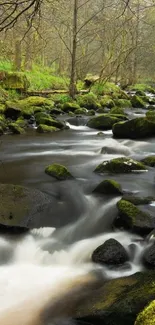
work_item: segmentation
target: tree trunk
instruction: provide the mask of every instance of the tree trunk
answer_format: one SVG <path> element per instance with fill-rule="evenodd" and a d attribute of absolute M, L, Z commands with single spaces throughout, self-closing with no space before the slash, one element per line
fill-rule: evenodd
<path fill-rule="evenodd" d="M 15 70 L 20 71 L 21 69 L 22 58 L 21 51 L 21 42 L 20 40 L 16 40 L 15 45 L 15 49 L 14 64 Z"/>
<path fill-rule="evenodd" d="M 71 62 L 71 70 L 70 81 L 69 92 L 71 97 L 74 99 L 77 91 L 76 82 L 76 59 L 77 41 L 77 23 L 78 5 L 78 0 L 74 0 L 74 8 L 73 25 L 73 36 L 72 45 Z"/>

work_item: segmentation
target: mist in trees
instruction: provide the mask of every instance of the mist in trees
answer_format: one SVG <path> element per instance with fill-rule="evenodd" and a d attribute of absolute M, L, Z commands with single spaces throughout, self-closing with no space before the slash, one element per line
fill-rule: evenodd
<path fill-rule="evenodd" d="M 34 63 L 45 67 L 52 67 L 53 73 L 63 76 L 70 76 L 70 92 L 73 98 L 76 92 L 76 83 L 78 79 L 82 79 L 88 74 L 97 75 L 100 80 L 107 81 L 112 80 L 123 85 L 134 83 L 138 80 L 143 79 L 154 78 L 155 44 L 155 4 L 153 0 L 148 1 L 144 0 L 95 0 L 97 1 L 89 0 L 29 0 L 13 1 L 0 1 L 0 29 L 1 59 L 10 60 L 14 62 L 14 69 L 20 71 L 31 70 Z"/>

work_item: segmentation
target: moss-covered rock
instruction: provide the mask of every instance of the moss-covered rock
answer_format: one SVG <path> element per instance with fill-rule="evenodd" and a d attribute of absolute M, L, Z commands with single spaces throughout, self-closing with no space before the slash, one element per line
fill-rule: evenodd
<path fill-rule="evenodd" d="M 83 108 L 78 108 L 80 109 L 76 109 L 74 113 L 76 114 L 74 115 L 86 115 L 87 113 L 87 109 Z"/>
<path fill-rule="evenodd" d="M 155 123 L 155 110 L 150 110 L 146 112 L 146 119 L 150 121 Z"/>
<path fill-rule="evenodd" d="M 3 72 L 3 78 L 1 80 L 1 86 L 6 89 L 26 90 L 29 86 L 29 83 L 27 78 L 23 73 L 17 72 L 5 72 L 7 71 Z M 2 76 L 2 71 L 1 74 Z"/>
<path fill-rule="evenodd" d="M 132 106 L 131 101 L 127 99 L 117 99 L 115 100 L 114 101 L 114 102 L 117 107 L 124 108 L 131 108 Z"/>
<path fill-rule="evenodd" d="M 65 113 L 60 109 L 56 108 L 52 108 L 50 111 L 50 114 L 53 115 L 59 115 Z"/>
<path fill-rule="evenodd" d="M 50 165 L 45 168 L 45 173 L 59 180 L 63 180 L 72 179 L 73 177 L 66 167 L 62 165 L 56 164 L 57 163 Z"/>
<path fill-rule="evenodd" d="M 148 303 L 155 299 L 155 272 L 151 271 L 146 273 L 137 273 L 131 276 L 122 278 L 115 279 L 107 281 L 100 285 L 100 287 L 92 291 L 92 294 L 89 295 L 89 299 L 87 299 L 80 305 L 76 311 L 76 316 L 80 322 L 88 323 L 94 325 L 100 324 L 109 325 L 133 325 L 137 317 L 138 313 L 140 313 Z M 153 324 L 147 324 L 139 323 L 135 325 L 155 325 Z"/>
<path fill-rule="evenodd" d="M 133 107 L 138 108 L 146 108 L 146 104 L 140 96 L 134 95 L 131 99 L 131 103 Z"/>
<path fill-rule="evenodd" d="M 89 116 L 94 116 L 95 115 L 95 111 L 91 109 L 92 110 L 87 111 L 86 115 Z"/>
<path fill-rule="evenodd" d="M 144 234 L 148 234 L 155 226 L 155 221 L 154 223 L 151 217 L 148 213 L 142 211 L 136 206 L 130 202 L 122 199 L 117 204 L 119 215 L 121 221 L 121 225 L 128 229 L 129 229 L 137 233 Z"/>
<path fill-rule="evenodd" d="M 138 316 L 136 320 L 135 325 L 155 325 L 155 300 L 148 304 L 148 305 Z"/>
<path fill-rule="evenodd" d="M 56 128 L 61 129 L 65 128 L 65 126 L 63 122 L 57 120 L 50 117 L 41 117 L 41 118 L 37 120 L 38 125 L 39 124 L 43 124 L 44 125 L 56 127 Z"/>
<path fill-rule="evenodd" d="M 145 165 L 135 160 L 129 158 L 121 157 L 120 158 L 116 158 L 108 161 L 103 161 L 103 163 L 99 164 L 94 171 L 95 172 L 100 174 L 101 173 L 109 172 L 112 173 L 129 173 L 135 171 L 145 171 L 146 169 Z"/>
<path fill-rule="evenodd" d="M 9 123 L 8 126 L 10 131 L 14 134 L 24 134 L 25 133 L 24 128 L 22 128 L 19 124 L 15 123 Z"/>
<path fill-rule="evenodd" d="M 53 126 L 43 125 L 45 124 L 40 124 L 37 128 L 37 132 L 40 133 L 51 133 L 57 131 L 59 131 L 59 129 Z"/>
<path fill-rule="evenodd" d="M 127 88 L 132 91 L 138 91 L 149 92 L 153 94 L 155 93 L 155 92 L 154 88 L 147 84 L 137 84 L 133 85 Z"/>
<path fill-rule="evenodd" d="M 155 198 L 153 197 L 142 197 L 136 196 L 129 194 L 124 194 L 122 198 L 123 200 L 128 201 L 133 204 L 136 205 L 146 205 L 151 203 L 151 202 L 155 201 Z"/>
<path fill-rule="evenodd" d="M 146 97 L 146 95 L 145 91 L 141 90 L 137 90 L 135 94 L 138 96 L 145 97 Z"/>
<path fill-rule="evenodd" d="M 45 118 L 51 118 L 51 117 L 48 113 L 44 112 L 38 112 L 34 114 L 35 119 L 37 124 L 39 124 L 40 120 L 40 119 Z"/>
<path fill-rule="evenodd" d="M 147 120 L 147 119 L 142 117 L 140 118 L 135 118 L 135 119 L 124 122 L 120 122 L 115 124 L 112 129 L 114 137 L 119 138 L 124 138 L 135 139 L 148 137 L 153 136 L 155 135 L 155 123 L 152 122 Z"/>
<path fill-rule="evenodd" d="M 97 109 L 96 113 L 101 114 L 102 114 L 106 113 L 106 109 L 102 107 L 101 107 Z"/>
<path fill-rule="evenodd" d="M 105 265 L 121 265 L 128 261 L 128 255 L 125 249 L 124 248 L 117 240 L 113 239 L 109 239 L 104 243 L 95 249 L 95 250 L 92 255 L 92 260 L 93 262 Z"/>
<path fill-rule="evenodd" d="M 0 103 L 0 114 L 4 114 L 5 110 L 5 104 Z"/>
<path fill-rule="evenodd" d="M 121 186 L 118 182 L 114 180 L 108 179 L 103 181 L 95 188 L 93 192 L 96 193 L 110 195 L 120 195 L 122 194 L 122 190 Z"/>
<path fill-rule="evenodd" d="M 141 160 L 142 163 L 146 165 L 151 167 L 155 167 L 155 156 L 149 156 Z"/>
<path fill-rule="evenodd" d="M 99 108 L 100 106 L 99 102 L 98 101 L 97 96 L 93 93 L 90 92 L 90 93 L 83 95 L 78 95 L 77 98 L 77 102 L 80 106 L 81 107 L 85 107 L 87 109 L 93 109 L 95 110 Z"/>
<path fill-rule="evenodd" d="M 0 224 L 11 226 L 15 225 L 24 226 L 28 226 L 29 220 L 36 217 L 45 210 L 45 205 L 51 202 L 51 198 L 47 195 L 37 190 L 33 189 L 26 188 L 22 186 L 15 185 L 9 184 L 0 184 Z"/>
<path fill-rule="evenodd" d="M 115 105 L 114 101 L 109 97 L 111 96 L 105 96 L 101 99 L 100 104 L 102 108 L 108 107 L 106 108 L 111 108 L 115 106 Z"/>
<path fill-rule="evenodd" d="M 122 116 L 118 117 L 108 114 L 102 114 L 100 115 L 95 117 L 91 119 L 87 122 L 87 126 L 91 128 L 102 130 L 107 130 L 111 129 L 113 125 L 119 121 L 123 120 L 122 119 Z"/>
<path fill-rule="evenodd" d="M 78 109 L 80 109 L 80 106 L 75 102 L 67 102 L 63 104 L 62 110 L 65 112 L 74 112 Z"/>
<path fill-rule="evenodd" d="M 124 115 L 125 115 L 124 109 L 120 107 L 115 107 L 110 110 L 110 114 L 116 114 L 119 115 L 117 114 Z"/>
<path fill-rule="evenodd" d="M 4 113 L 7 118 L 16 119 L 18 118 L 21 113 L 21 108 L 18 101 L 17 102 L 13 101 L 15 102 L 11 101 L 6 101 L 5 104 L 5 109 Z"/>
<path fill-rule="evenodd" d="M 19 127 L 23 128 L 27 127 L 28 123 L 22 116 L 20 117 L 16 120 L 16 125 L 21 126 Z"/>
<path fill-rule="evenodd" d="M 74 115 L 76 114 L 72 112 L 68 112 L 68 115 L 72 117 L 76 116 Z"/>
<path fill-rule="evenodd" d="M 41 107 L 42 107 L 42 106 L 47 108 L 48 109 L 52 109 L 54 106 L 54 102 L 51 100 L 43 97 L 37 96 L 31 96 L 29 97 L 28 97 L 19 101 L 19 104 L 21 108 L 32 107 L 36 107 L 34 106 Z"/>

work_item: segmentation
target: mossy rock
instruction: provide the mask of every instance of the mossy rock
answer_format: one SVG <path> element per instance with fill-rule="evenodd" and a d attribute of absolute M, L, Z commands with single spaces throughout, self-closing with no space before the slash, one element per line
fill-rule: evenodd
<path fill-rule="evenodd" d="M 120 122 L 115 124 L 112 129 L 114 137 L 119 138 L 123 138 L 136 139 L 154 136 L 155 134 L 155 123 L 154 123 L 150 121 L 145 118 L 141 117 L 142 118 L 137 118 L 124 122 Z"/>
<path fill-rule="evenodd" d="M 118 94 L 116 98 L 117 99 L 123 99 L 130 100 L 130 96 L 124 91 L 121 89 L 120 89 Z"/>
<path fill-rule="evenodd" d="M 56 108 L 52 108 L 50 111 L 50 114 L 53 115 L 60 115 L 64 113 L 61 109 Z"/>
<path fill-rule="evenodd" d="M 16 225 L 21 226 L 25 226 L 25 227 L 29 225 L 29 221 L 35 216 L 40 215 L 40 213 L 44 211 L 45 205 L 51 202 L 51 198 L 47 195 L 37 190 L 33 189 L 26 188 L 22 186 L 15 185 L 9 184 L 0 184 L 0 224 L 11 226 Z"/>
<path fill-rule="evenodd" d="M 52 126 L 59 129 L 64 129 L 65 127 L 64 123 L 55 119 L 54 119 L 50 117 L 49 118 L 47 117 L 44 117 L 40 118 L 38 122 L 36 123 L 45 125 L 50 126 Z"/>
<path fill-rule="evenodd" d="M 7 122 L 4 115 L 2 113 L 0 116 L 0 126 L 2 130 L 3 128 L 3 131 L 6 130 L 7 124 Z"/>
<path fill-rule="evenodd" d="M 96 193 L 110 195 L 120 195 L 122 194 L 122 190 L 121 186 L 118 182 L 114 180 L 108 179 L 103 181 L 95 188 L 93 192 Z"/>
<path fill-rule="evenodd" d="M 116 240 L 112 238 L 103 243 L 103 244 L 96 248 L 92 255 L 92 260 L 93 262 L 105 265 L 113 265 L 111 266 L 118 265 L 116 266 L 121 265 L 128 261 L 129 258 L 127 253 L 124 247 Z"/>
<path fill-rule="evenodd" d="M 6 101 L 5 104 L 5 109 L 4 113 L 6 117 L 6 118 L 17 119 L 21 113 L 21 108 L 19 104 L 19 101 L 15 102 L 17 101 L 12 102 L 14 101 Z"/>
<path fill-rule="evenodd" d="M 144 310 L 139 314 L 136 320 L 135 325 L 155 325 L 155 300 L 153 301 L 146 306 Z"/>
<path fill-rule="evenodd" d="M 9 123 L 8 126 L 10 131 L 14 134 L 24 134 L 25 132 L 24 128 L 22 127 L 17 123 Z"/>
<path fill-rule="evenodd" d="M 5 110 L 5 104 L 1 104 L 0 102 L 0 114 L 4 114 Z"/>
<path fill-rule="evenodd" d="M 101 114 L 107 113 L 106 112 L 105 108 L 101 107 L 97 109 L 96 113 Z"/>
<path fill-rule="evenodd" d="M 151 246 L 148 246 L 144 252 L 143 258 L 143 262 L 144 264 L 147 268 L 155 270 L 155 246 L 154 235 L 153 238 L 151 234 L 151 237 L 149 233 L 150 243 Z"/>
<path fill-rule="evenodd" d="M 155 123 L 155 110 L 150 110 L 146 112 L 146 119 L 150 121 Z"/>
<path fill-rule="evenodd" d="M 78 109 L 80 109 L 80 106 L 75 102 L 67 102 L 63 104 L 62 110 L 67 113 L 68 112 L 74 112 Z"/>
<path fill-rule="evenodd" d="M 95 115 L 95 111 L 94 110 L 91 110 L 87 111 L 86 115 L 89 116 L 94 116 Z"/>
<path fill-rule="evenodd" d="M 124 194 L 122 198 L 123 200 L 128 201 L 133 204 L 136 205 L 146 205 L 151 203 L 151 202 L 155 201 L 155 198 L 153 197 L 142 197 L 136 196 L 129 194 Z"/>
<path fill-rule="evenodd" d="M 51 117 L 48 113 L 44 112 L 38 112 L 34 114 L 36 122 L 39 124 L 40 120 L 40 119 L 45 118 L 51 118 Z"/>
<path fill-rule="evenodd" d="M 155 167 L 155 156 L 149 156 L 141 160 L 142 163 L 146 165 L 151 167 Z"/>
<path fill-rule="evenodd" d="M 45 124 L 40 124 L 37 128 L 37 132 L 40 133 L 51 133 L 57 131 L 61 130 L 53 126 L 43 125 Z"/>
<path fill-rule="evenodd" d="M 100 105 L 98 101 L 98 99 L 96 95 L 94 93 L 90 92 L 90 93 L 83 95 L 78 95 L 76 99 L 77 99 L 77 103 L 81 106 L 79 107 L 84 107 L 89 110 L 90 109 L 96 110 L 97 109 L 101 106 Z"/>
<path fill-rule="evenodd" d="M 108 114 L 102 114 L 100 115 L 95 117 L 91 119 L 87 122 L 87 126 L 91 128 L 102 130 L 108 130 L 112 129 L 112 126 L 119 121 L 122 120 L 122 117 L 118 117 Z"/>
<path fill-rule="evenodd" d="M 102 108 L 108 107 L 106 108 L 111 108 L 115 106 L 115 105 L 114 101 L 109 97 L 111 96 L 105 96 L 101 99 L 100 104 Z"/>
<path fill-rule="evenodd" d="M 136 92 L 138 91 L 149 92 L 153 94 L 155 93 L 155 92 L 154 88 L 147 84 L 137 84 L 133 85 L 127 88 L 132 91 L 136 91 Z"/>
<path fill-rule="evenodd" d="M 16 124 L 22 128 L 24 128 L 28 126 L 28 124 L 26 120 L 22 117 L 20 117 L 16 120 Z"/>
<path fill-rule="evenodd" d="M 131 230 L 137 233 L 143 234 L 147 234 L 152 230 L 153 230 L 155 226 L 155 221 L 154 223 L 151 217 L 148 213 L 142 211 L 136 206 L 130 202 L 122 199 L 117 203 L 117 205 L 121 222 L 121 225 L 126 228 Z"/>
<path fill-rule="evenodd" d="M 54 106 L 54 102 L 51 100 L 43 97 L 37 96 L 31 96 L 29 97 L 28 97 L 19 101 L 20 107 L 24 107 L 23 108 L 36 106 L 40 107 L 41 106 L 46 107 L 48 109 L 52 109 Z"/>
<path fill-rule="evenodd" d="M 115 101 L 114 99 L 115 106 L 122 108 L 131 108 L 132 106 L 131 101 L 127 99 L 116 99 Z"/>
<path fill-rule="evenodd" d="M 83 108 L 78 108 L 80 109 L 76 109 L 74 113 L 76 114 L 74 115 L 86 115 L 87 113 L 87 109 Z"/>
<path fill-rule="evenodd" d="M 138 96 L 140 96 L 145 97 L 146 95 L 145 91 L 141 90 L 137 90 L 135 94 Z"/>
<path fill-rule="evenodd" d="M 3 72 L 3 78 L 1 80 L 1 86 L 5 89 L 25 90 L 29 87 L 29 83 L 27 77 L 23 73 L 17 72 L 5 72 L 7 71 Z M 2 75 L 2 70 L 1 73 Z"/>
<path fill-rule="evenodd" d="M 116 158 L 111 160 L 105 161 L 102 162 L 104 163 L 99 164 L 94 171 L 95 172 L 101 174 L 106 172 L 113 173 L 129 173 L 135 171 L 145 171 L 146 169 L 145 165 L 137 161 L 130 158 L 120 157 L 121 158 Z"/>
<path fill-rule="evenodd" d="M 62 165 L 56 164 L 57 163 L 50 165 L 45 168 L 45 173 L 59 180 L 63 180 L 72 179 L 73 177 L 66 167 Z"/>
<path fill-rule="evenodd" d="M 30 119 L 34 114 L 34 108 L 32 107 L 29 107 L 22 109 L 21 115 L 26 119 Z"/>
<path fill-rule="evenodd" d="M 124 115 L 125 115 L 124 109 L 120 107 L 115 107 L 110 110 L 110 114 L 116 114 L 119 115 L 117 114 Z"/>
<path fill-rule="evenodd" d="M 142 99 L 140 96 L 134 95 L 131 99 L 131 103 L 134 108 L 146 108 L 146 104 Z"/>
<path fill-rule="evenodd" d="M 72 112 L 68 112 L 68 115 L 72 117 L 75 117 L 75 114 Z"/>
<path fill-rule="evenodd" d="M 98 324 L 111 325 L 133 325 L 138 315 L 144 308 L 150 302 L 155 299 L 155 272 L 151 271 L 146 273 L 137 273 L 131 276 L 119 278 L 107 281 L 102 284 L 89 295 L 89 299 L 87 299 L 77 308 L 75 317 L 78 318 L 80 323 L 88 323 L 94 325 Z M 139 323 L 137 325 L 153 325 L 155 324 Z"/>

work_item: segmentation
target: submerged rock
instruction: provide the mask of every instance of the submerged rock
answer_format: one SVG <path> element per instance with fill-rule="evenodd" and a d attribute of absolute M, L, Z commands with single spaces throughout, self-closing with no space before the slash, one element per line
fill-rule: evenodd
<path fill-rule="evenodd" d="M 140 118 L 135 118 L 135 119 L 124 122 L 120 122 L 115 124 L 112 129 L 114 137 L 119 138 L 123 138 L 136 139 L 148 137 L 153 136 L 155 135 L 155 123 L 152 122 L 147 120 L 147 119 L 142 117 Z"/>
<path fill-rule="evenodd" d="M 103 181 L 95 188 L 93 192 L 96 193 L 110 195 L 121 195 L 122 193 L 122 189 L 120 184 L 114 180 L 108 179 L 110 180 L 105 180 Z"/>
<path fill-rule="evenodd" d="M 41 192 L 35 189 L 32 189 L 21 186 L 9 184 L 0 184 L 0 232 L 9 232 L 11 229 L 14 232 L 26 231 L 25 227 L 28 227 L 30 219 L 34 216 L 41 213 L 45 209 L 45 205 L 50 203 L 51 199 L 48 195 Z M 23 229 L 18 229 L 18 225 L 25 228 Z M 12 229 L 9 227 L 13 227 L 13 226 L 17 227 Z"/>
<path fill-rule="evenodd" d="M 86 324 L 87 323 L 94 325 L 100 324 L 109 325 L 133 325 L 137 317 L 138 313 L 140 313 L 148 303 L 155 299 L 155 289 L 154 285 L 155 281 L 155 272 L 151 271 L 145 273 L 137 273 L 128 277 L 124 277 L 110 280 L 102 284 L 99 288 L 95 290 L 90 294 L 88 299 L 79 306 L 76 312 L 76 317 L 81 325 L 82 321 Z M 154 325 L 149 323 L 139 323 L 135 325 Z"/>
<path fill-rule="evenodd" d="M 155 223 L 152 218 L 148 213 L 142 211 L 136 206 L 130 202 L 122 199 L 117 203 L 118 212 L 119 210 L 119 215 L 121 223 L 122 226 L 133 231 L 137 233 L 143 234 L 147 234 L 152 230 L 154 229 L 155 225 Z"/>
<path fill-rule="evenodd" d="M 146 167 L 141 163 L 137 161 L 130 158 L 119 157 L 121 158 L 116 158 L 108 161 L 104 161 L 99 165 L 98 165 L 94 171 L 94 172 L 99 173 L 103 173 L 107 172 L 114 173 L 129 173 L 135 171 L 145 171 L 146 169 Z"/>
<path fill-rule="evenodd" d="M 59 131 L 59 129 L 55 127 L 42 124 L 40 124 L 37 128 L 37 132 L 40 133 L 51 133 L 57 131 Z"/>
<path fill-rule="evenodd" d="M 145 308 L 138 316 L 136 320 L 135 325 L 154 325 L 155 323 L 155 301 L 154 299 L 151 303 L 150 302 L 146 308 L 145 306 Z"/>
<path fill-rule="evenodd" d="M 146 165 L 151 167 L 155 167 L 155 156 L 149 156 L 141 160 L 142 163 Z"/>
<path fill-rule="evenodd" d="M 57 163 L 50 165 L 46 167 L 45 172 L 47 174 L 53 177 L 54 177 L 59 180 L 63 180 L 72 179 L 73 177 L 66 167 L 62 165 L 56 164 Z"/>
<path fill-rule="evenodd" d="M 92 257 L 93 262 L 101 264 L 112 265 L 121 265 L 128 261 L 128 255 L 125 249 L 124 248 L 117 240 L 113 239 L 110 239 L 100 246 L 93 252 Z"/>

